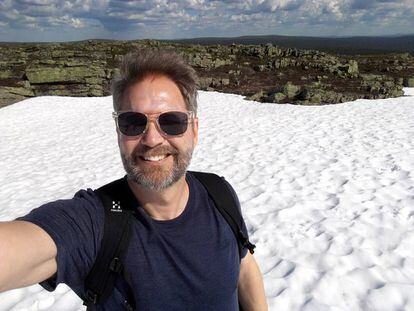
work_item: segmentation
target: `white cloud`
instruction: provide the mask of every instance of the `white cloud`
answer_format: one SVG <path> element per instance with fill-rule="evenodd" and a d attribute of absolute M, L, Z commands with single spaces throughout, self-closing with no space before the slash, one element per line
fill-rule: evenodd
<path fill-rule="evenodd" d="M 85 22 L 78 18 L 69 18 L 67 24 L 68 24 L 74 28 L 81 28 L 85 27 Z"/>
<path fill-rule="evenodd" d="M 414 0 L 267 0 L 224 0 L 220 1 L 194 0 L 180 0 L 176 1 L 164 0 L 50 0 L 2 0 L 0 4 L 0 23 L 11 28 L 19 29 L 37 26 L 51 30 L 56 27 L 81 28 L 85 29 L 91 26 L 102 25 L 107 33 L 127 33 L 133 30 L 138 34 L 145 24 L 145 33 L 147 37 L 169 34 L 174 37 L 209 35 L 224 35 L 254 33 L 314 34 L 314 29 L 325 29 L 323 33 L 328 34 L 333 29 L 341 29 L 345 31 L 350 23 L 362 30 L 366 27 L 377 28 L 377 31 L 386 31 L 400 27 L 406 32 L 410 25 L 414 27 L 412 19 L 414 12 Z"/>

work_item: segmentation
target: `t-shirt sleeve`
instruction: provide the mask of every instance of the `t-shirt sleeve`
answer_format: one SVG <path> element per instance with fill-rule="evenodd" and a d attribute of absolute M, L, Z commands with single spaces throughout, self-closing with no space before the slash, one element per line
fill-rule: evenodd
<path fill-rule="evenodd" d="M 248 232 L 243 216 L 241 209 L 241 206 L 237 195 L 234 189 L 233 188 L 228 181 L 224 179 L 226 184 L 232 195 L 239 211 L 242 216 L 242 218 L 241 229 L 244 234 L 246 238 L 249 238 Z M 247 255 L 248 249 L 247 247 L 244 247 L 242 251 L 241 258 L 243 258 Z"/>
<path fill-rule="evenodd" d="M 103 234 L 104 212 L 102 205 L 98 196 L 90 189 L 86 190 L 81 190 L 75 194 L 74 198 L 66 200 L 60 200 L 48 203 L 36 209 L 32 210 L 29 214 L 17 219 L 30 222 L 39 226 L 49 234 L 54 241 L 57 247 L 57 273 L 51 278 L 41 283 L 40 284 L 49 291 L 54 290 L 59 283 L 65 283 L 79 295 L 83 295 L 84 290 L 83 281 L 91 268 L 95 260 Z"/>

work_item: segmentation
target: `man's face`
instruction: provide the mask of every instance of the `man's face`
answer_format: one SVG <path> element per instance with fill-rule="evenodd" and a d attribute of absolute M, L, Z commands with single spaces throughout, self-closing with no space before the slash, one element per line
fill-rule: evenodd
<path fill-rule="evenodd" d="M 197 142 L 198 136 L 198 121 L 195 117 L 194 124 L 189 124 L 185 133 L 181 137 L 166 136 L 159 132 L 155 122 L 150 122 L 145 133 L 138 136 L 126 136 L 118 131 L 118 142 L 123 163 L 125 169 L 129 178 L 139 185 L 156 191 L 160 191 L 170 186 L 183 177 L 190 162 L 193 150 Z M 148 76 L 143 80 L 133 85 L 127 90 L 121 110 L 124 111 L 134 111 L 149 114 L 155 114 L 170 111 L 187 111 L 185 101 L 177 85 L 171 80 L 164 76 Z"/>

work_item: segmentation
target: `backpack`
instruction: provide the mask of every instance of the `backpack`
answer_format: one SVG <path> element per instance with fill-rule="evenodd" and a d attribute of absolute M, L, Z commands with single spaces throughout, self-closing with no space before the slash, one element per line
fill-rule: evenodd
<path fill-rule="evenodd" d="M 114 288 L 117 277 L 122 276 L 128 285 L 130 277 L 125 269 L 123 269 L 122 259 L 128 245 L 130 234 L 131 226 L 137 203 L 135 196 L 129 187 L 125 177 L 112 182 L 95 190 L 102 202 L 105 210 L 105 218 L 103 238 L 94 264 L 86 278 L 84 283 L 85 289 L 85 294 L 82 298 L 87 307 L 87 311 L 92 311 L 96 310 L 97 305 L 103 303 L 111 294 Z M 231 228 L 237 240 L 240 258 L 244 247 L 247 248 L 253 255 L 255 246 L 248 239 L 241 230 L 241 226 L 243 221 L 241 213 L 233 195 L 223 178 L 215 174 L 191 171 L 190 173 L 200 181 L 207 191 L 214 204 Z M 130 285 L 127 294 L 128 298 L 124 303 L 126 310 L 131 311 L 136 310 L 131 287 Z"/>

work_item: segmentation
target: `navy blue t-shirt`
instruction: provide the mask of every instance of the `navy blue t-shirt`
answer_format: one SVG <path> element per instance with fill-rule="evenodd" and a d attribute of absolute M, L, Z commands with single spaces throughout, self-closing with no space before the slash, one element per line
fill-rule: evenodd
<path fill-rule="evenodd" d="M 174 310 L 238 310 L 237 286 L 239 275 L 239 255 L 236 239 L 230 227 L 215 207 L 206 190 L 190 172 L 186 177 L 190 191 L 188 203 L 181 215 L 174 219 L 165 221 L 154 220 L 139 206 L 133 222 L 131 237 L 125 260 L 125 267 L 130 275 L 137 310 L 155 311 Z M 103 206 L 97 195 L 91 189 L 78 191 L 73 199 L 55 201 L 41 206 L 19 220 L 29 221 L 40 226 L 51 236 L 57 246 L 57 274 L 42 285 L 54 289 L 58 283 L 65 283 L 81 297 L 84 293 L 83 281 L 94 263 L 103 236 L 104 214 Z M 123 310 L 125 293 L 122 280 L 119 280 L 112 295 L 99 310 Z M 247 236 L 246 226 L 243 222 L 243 230 Z M 237 201 L 237 197 L 233 189 L 229 186 Z M 242 256 L 246 255 L 248 249 L 244 249 Z"/>

